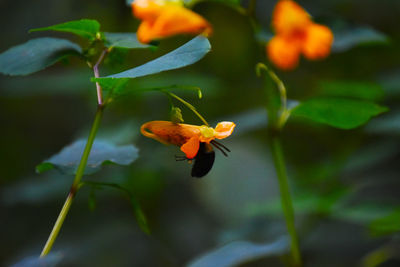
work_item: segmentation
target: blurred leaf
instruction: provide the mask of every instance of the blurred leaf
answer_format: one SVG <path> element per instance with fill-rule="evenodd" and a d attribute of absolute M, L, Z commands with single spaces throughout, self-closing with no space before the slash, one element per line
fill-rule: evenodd
<path fill-rule="evenodd" d="M 12 97 L 29 97 L 41 95 L 61 96 L 80 95 L 88 92 L 93 86 L 89 78 L 94 72 L 88 68 L 75 68 L 73 69 L 67 70 L 60 72 L 41 72 L 36 75 L 22 76 L 17 79 L 13 77 L 4 77 L 1 82 L 2 86 L 2 90 L 0 92 L 1 96 Z"/>
<path fill-rule="evenodd" d="M 308 100 L 299 104 L 297 107 L 292 110 L 292 115 L 303 117 L 321 123 L 327 124 L 331 126 L 343 129 L 350 129 L 355 128 L 364 124 L 372 117 L 384 112 L 389 109 L 371 102 L 351 99 L 339 98 L 325 98 L 321 97 Z"/>
<path fill-rule="evenodd" d="M 45 31 L 56 31 L 72 33 L 90 40 L 95 40 L 97 34 L 100 30 L 100 25 L 98 21 L 90 19 L 80 19 L 82 20 L 71 21 L 51 26 L 41 28 L 31 29 L 30 32 Z"/>
<path fill-rule="evenodd" d="M 295 212 L 299 214 L 310 214 L 314 213 L 325 214 L 329 214 L 333 208 L 336 203 L 345 196 L 346 196 L 349 191 L 343 188 L 339 188 L 331 192 L 326 194 L 304 191 L 305 192 L 296 193 L 293 197 L 293 204 Z M 278 215 L 282 214 L 282 205 L 280 200 L 278 198 L 274 200 L 270 200 L 267 202 L 250 204 L 248 207 L 248 211 L 250 215 L 254 216 L 264 214 L 269 214 Z"/>
<path fill-rule="evenodd" d="M 132 145 L 116 146 L 106 141 L 95 140 L 92 147 L 85 170 L 85 174 L 91 174 L 99 171 L 102 165 L 108 163 L 114 163 L 120 165 L 129 165 L 138 158 L 138 149 Z M 64 148 L 58 153 L 37 166 L 36 168 L 39 173 L 50 169 L 50 164 L 61 172 L 67 174 L 75 174 L 76 170 L 78 166 L 86 144 L 86 140 L 79 140 Z"/>
<path fill-rule="evenodd" d="M 115 33 L 105 32 L 104 34 L 106 39 L 105 46 L 107 47 L 128 48 L 126 49 L 144 48 L 148 48 L 155 47 L 150 45 L 140 43 L 137 38 L 136 33 Z"/>
<path fill-rule="evenodd" d="M 339 81 L 321 81 L 319 84 L 320 94 L 323 96 L 348 97 L 366 100 L 377 101 L 383 99 L 384 93 L 382 87 L 378 84 L 373 83 L 369 82 L 355 81 Z"/>
<path fill-rule="evenodd" d="M 118 184 L 112 183 L 95 182 L 91 181 L 86 181 L 81 184 L 85 185 L 89 185 L 92 186 L 92 192 L 97 187 L 106 187 L 113 188 L 119 190 L 127 195 L 130 203 L 133 209 L 134 214 L 139 226 L 143 232 L 147 233 L 145 234 L 151 234 L 150 229 L 148 225 L 147 219 L 141 207 L 137 201 L 132 193 L 126 188 Z"/>
<path fill-rule="evenodd" d="M 370 124 L 367 125 L 366 130 L 367 132 L 377 134 L 396 135 L 400 135 L 400 109 L 395 109 L 397 110 L 394 110 L 389 113 L 379 117 L 372 120 Z"/>
<path fill-rule="evenodd" d="M 150 234 L 151 232 L 148 224 L 147 219 L 142 209 L 137 201 L 133 196 L 131 193 L 130 198 L 130 202 L 132 206 L 134 214 L 138 224 L 142 231 L 146 233 L 146 234 Z"/>
<path fill-rule="evenodd" d="M 47 257 L 41 258 L 38 255 L 26 258 L 10 266 L 11 267 L 52 267 L 56 266 L 62 261 L 63 257 L 64 256 L 60 253 L 51 253 L 46 256 Z"/>
<path fill-rule="evenodd" d="M 93 186 L 89 194 L 88 201 L 88 206 L 89 210 L 93 212 L 96 209 L 97 203 L 95 191 L 95 189 Z"/>
<path fill-rule="evenodd" d="M 25 75 L 33 73 L 43 69 L 70 55 L 81 53 L 81 48 L 76 44 L 70 41 L 63 39 L 45 37 L 47 38 L 39 38 L 33 39 L 21 45 L 15 46 L 0 54 L 0 72 L 4 74 L 13 75 Z"/>
<path fill-rule="evenodd" d="M 390 97 L 399 97 L 400 95 L 400 69 L 396 68 L 397 69 L 389 70 L 385 70 L 380 76 L 378 81 L 381 86 L 382 86 L 386 96 L 389 98 Z"/>
<path fill-rule="evenodd" d="M 207 38 L 200 36 L 198 36 L 185 44 L 169 53 L 154 60 L 137 67 L 131 69 L 120 73 L 107 76 L 95 79 L 93 80 L 98 81 L 102 84 L 104 80 L 116 78 L 135 78 L 149 75 L 154 74 L 165 71 L 170 70 L 181 68 L 192 64 L 198 61 L 202 58 L 210 51 L 211 47 L 209 42 Z"/>
<path fill-rule="evenodd" d="M 373 29 L 369 27 L 363 27 L 355 27 L 346 29 L 338 32 L 334 32 L 334 42 L 332 46 L 332 52 L 343 52 L 360 45 L 375 44 L 389 44 L 389 38 L 384 34 Z"/>
<path fill-rule="evenodd" d="M 379 236 L 391 234 L 400 231 L 400 210 L 398 209 L 396 210 L 395 210 L 389 214 L 380 218 L 378 218 L 372 221 L 369 225 L 369 229 L 372 235 Z"/>
<path fill-rule="evenodd" d="M 64 195 L 66 188 L 71 187 L 71 181 L 70 176 L 64 176 L 60 174 L 55 173 L 49 174 L 48 175 L 44 174 L 40 179 L 36 176 L 21 180 L 9 186 L 3 186 L 0 192 L 0 199 L 2 204 L 7 205 L 16 205 L 20 204 L 35 205 L 48 202 L 52 200 L 57 199 Z"/>
<path fill-rule="evenodd" d="M 276 256 L 280 256 L 288 252 L 289 248 L 289 243 L 287 237 L 282 237 L 272 243 L 260 244 L 256 244 L 246 241 L 238 241 L 230 243 L 220 248 L 214 249 L 195 259 L 188 264 L 187 263 L 187 267 L 202 267 L 211 266 L 226 267 L 237 266 L 244 263 L 254 260 L 267 257 Z"/>
<path fill-rule="evenodd" d="M 341 206 L 335 207 L 335 209 L 332 213 L 332 217 L 342 220 L 363 225 L 367 224 L 376 219 L 386 216 L 392 212 L 395 208 L 394 206 L 384 205 L 380 205 L 358 204 L 360 205 L 348 206 Z"/>

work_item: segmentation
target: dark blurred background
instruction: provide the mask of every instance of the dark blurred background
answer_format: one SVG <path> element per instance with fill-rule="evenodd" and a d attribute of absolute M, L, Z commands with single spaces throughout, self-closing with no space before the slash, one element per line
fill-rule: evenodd
<path fill-rule="evenodd" d="M 194 9 L 208 19 L 214 27 L 214 33 L 210 40 L 213 49 L 204 59 L 190 67 L 137 79 L 134 88 L 176 84 L 200 86 L 204 97 L 199 100 L 195 93 L 176 90 L 177 94 L 191 102 L 213 125 L 222 120 L 231 120 L 238 124 L 234 134 L 224 142 L 232 151 L 227 159 L 218 150 L 214 169 L 203 179 L 190 178 L 190 164 L 175 161 L 174 155 L 179 153 L 179 148 L 163 145 L 139 135 L 140 124 L 150 120 L 169 120 L 169 100 L 160 93 L 132 94 L 116 101 L 107 108 L 99 133 L 100 138 L 114 139 L 123 144 L 133 144 L 140 149 L 140 157 L 129 167 L 107 165 L 99 172 L 84 179 L 122 184 L 134 193 L 149 219 L 152 235 L 148 236 L 138 228 L 131 207 L 120 192 L 110 189 L 96 190 L 96 208 L 92 211 L 87 207 L 91 189 L 83 188 L 75 200 L 53 249 L 63 257 L 60 266 L 183 266 L 203 254 L 236 240 L 246 240 L 261 244 L 270 244 L 287 233 L 280 206 L 279 192 L 266 138 L 266 122 L 262 84 L 255 74 L 254 67 L 257 62 L 266 62 L 264 45 L 257 40 L 254 26 L 245 14 L 220 1 L 197 3 Z M 348 131 L 340 130 L 304 121 L 290 120 L 284 132 L 283 140 L 294 199 L 301 246 L 306 266 L 355 266 L 363 263 L 372 264 L 376 258 L 385 262 L 381 266 L 399 266 L 400 192 L 400 33 L 399 28 L 400 2 L 396 0 L 331 0 L 322 2 L 299 1 L 317 21 L 338 29 L 365 26 L 375 29 L 388 38 L 389 42 L 360 45 L 339 53 L 333 53 L 328 59 L 317 62 L 301 61 L 300 67 L 291 72 L 277 72 L 287 86 L 289 99 L 301 100 L 317 94 L 321 84 L 327 81 L 359 81 L 382 88 L 384 94 L 381 103 L 391 108 L 389 112 L 371 121 L 367 126 Z M 35 166 L 78 138 L 87 137 L 96 107 L 95 86 L 89 81 L 93 74 L 80 60 L 72 59 L 27 77 L 0 77 L 0 163 L 0 265 L 9 266 L 27 257 L 39 255 L 64 201 L 73 178 L 53 171 L 39 175 L 35 173 Z M 2 0 L 0 4 L 0 22 L 2 29 L 0 52 L 37 36 L 52 36 L 65 37 L 78 43 L 83 41 L 68 34 L 49 32 L 27 34 L 28 30 L 82 18 L 97 19 L 101 24 L 101 30 L 111 32 L 134 32 L 138 24 L 124 0 L 115 1 L 41 0 L 32 1 Z M 176 37 L 161 41 L 158 50 L 120 51 L 119 60 L 111 64 L 107 60 L 99 72 L 105 75 L 132 68 L 166 53 L 187 41 L 191 37 Z M 275 1 L 258 0 L 255 18 L 264 31 L 270 31 L 270 17 Z M 282 266 L 279 256 L 269 256 L 252 260 L 242 266 Z M 201 124 L 185 107 L 181 107 L 186 123 Z"/>

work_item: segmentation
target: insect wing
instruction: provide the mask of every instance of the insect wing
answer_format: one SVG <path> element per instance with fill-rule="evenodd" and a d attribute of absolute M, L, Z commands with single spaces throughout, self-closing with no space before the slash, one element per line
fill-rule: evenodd
<path fill-rule="evenodd" d="M 200 143 L 200 147 L 198 152 L 195 158 L 193 167 L 191 172 L 191 176 L 194 177 L 200 178 L 206 175 L 211 169 L 214 163 L 215 157 L 215 153 L 212 148 L 211 145 L 204 143 Z"/>

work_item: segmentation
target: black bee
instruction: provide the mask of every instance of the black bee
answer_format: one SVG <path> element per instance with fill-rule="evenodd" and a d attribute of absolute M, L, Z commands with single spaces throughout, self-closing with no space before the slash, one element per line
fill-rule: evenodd
<path fill-rule="evenodd" d="M 222 152 L 224 156 L 228 156 L 227 152 L 231 151 L 226 147 L 220 143 L 214 140 L 209 143 L 200 142 L 200 146 L 197 154 L 194 159 L 190 159 L 184 156 L 182 157 L 176 155 L 176 161 L 181 161 L 186 160 L 190 162 L 194 160 L 194 162 L 191 173 L 191 177 L 201 178 L 207 174 L 211 170 L 215 160 L 215 152 L 210 144 L 211 144 L 216 148 Z"/>

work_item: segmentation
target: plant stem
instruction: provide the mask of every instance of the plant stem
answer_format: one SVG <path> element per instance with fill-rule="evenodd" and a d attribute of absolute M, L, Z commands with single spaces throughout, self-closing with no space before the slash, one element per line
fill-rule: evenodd
<path fill-rule="evenodd" d="M 108 52 L 108 49 L 104 49 L 100 55 L 98 60 L 95 64 L 93 68 L 94 74 L 96 79 L 100 77 L 99 73 L 99 69 L 98 68 L 101 63 L 103 60 L 105 56 Z M 97 82 L 96 81 L 96 86 L 98 102 L 98 105 L 103 105 L 103 100 L 102 89 L 99 83 Z"/>
<path fill-rule="evenodd" d="M 65 219 L 65 218 L 69 211 L 71 205 L 76 193 L 79 189 L 81 180 L 83 175 L 92 146 L 100 124 L 103 113 L 104 107 L 103 105 L 98 105 L 95 117 L 85 148 L 72 185 L 70 191 L 66 200 L 61 210 L 54 226 L 42 251 L 40 257 L 45 257 L 50 251 L 56 239 Z"/>
<path fill-rule="evenodd" d="M 286 171 L 284 158 L 282 149 L 280 139 L 275 133 L 271 138 L 271 150 L 273 157 L 274 164 L 276 169 L 279 185 L 281 197 L 281 201 L 283 209 L 286 222 L 287 229 L 290 237 L 290 244 L 293 266 L 297 267 L 302 265 L 301 257 L 297 235 L 295 227 L 294 209 L 293 208 L 292 201 L 289 189 L 288 178 Z"/>
<path fill-rule="evenodd" d="M 204 125 L 209 126 L 208 122 L 207 122 L 201 114 L 197 111 L 195 107 L 186 101 L 174 94 L 170 92 L 166 91 L 165 92 L 166 94 L 176 99 L 182 103 L 192 111 L 204 124 Z"/>

